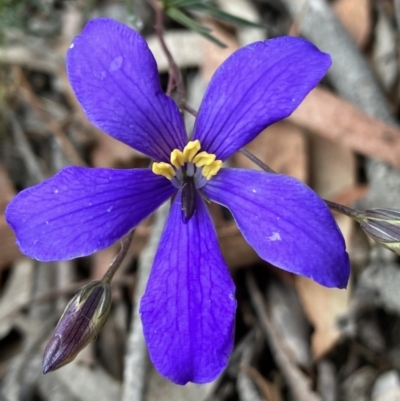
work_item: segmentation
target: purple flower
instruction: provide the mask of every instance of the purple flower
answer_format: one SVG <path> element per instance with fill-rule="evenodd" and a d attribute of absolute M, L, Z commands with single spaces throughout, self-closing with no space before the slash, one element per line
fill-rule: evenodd
<path fill-rule="evenodd" d="M 175 104 L 161 89 L 155 61 L 145 41 L 138 33 L 113 20 L 100 19 L 89 22 L 80 36 L 73 41 L 67 54 L 67 70 L 71 84 L 86 114 L 92 123 L 115 138 L 155 159 L 152 169 L 117 170 L 68 167 L 47 181 L 21 192 L 10 204 L 6 213 L 7 221 L 15 231 L 22 253 L 43 261 L 69 259 L 90 254 L 109 246 L 126 234 L 172 196 L 172 205 L 155 259 L 148 285 L 140 307 L 145 336 L 151 359 L 160 373 L 175 383 L 183 384 L 189 381 L 203 383 L 213 380 L 225 367 L 232 349 L 236 305 L 234 284 L 220 250 L 215 230 L 204 199 L 219 203 L 230 210 L 243 236 L 263 259 L 284 270 L 310 278 L 327 287 L 346 287 L 349 275 L 349 263 L 341 233 L 325 204 L 312 190 L 294 178 L 250 170 L 220 168 L 222 163 L 271 124 L 288 116 L 325 74 L 331 63 L 329 55 L 322 53 L 307 41 L 299 38 L 285 37 L 252 44 L 235 52 L 216 72 L 205 94 L 195 125 L 192 141 L 188 142 L 180 114 Z"/>

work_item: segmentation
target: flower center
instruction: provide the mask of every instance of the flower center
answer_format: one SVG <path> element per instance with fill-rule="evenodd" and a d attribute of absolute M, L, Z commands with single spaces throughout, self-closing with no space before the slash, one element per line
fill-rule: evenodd
<path fill-rule="evenodd" d="M 170 159 L 170 163 L 163 162 L 153 163 L 152 168 L 153 173 L 167 177 L 176 188 L 181 189 L 181 197 L 182 217 L 184 222 L 187 223 L 193 215 L 196 207 L 196 191 L 205 186 L 210 179 L 218 173 L 222 165 L 222 160 L 215 160 L 217 156 L 208 153 L 204 151 L 200 152 L 201 145 L 199 140 L 189 142 L 182 151 L 175 149 L 171 152 Z"/>
<path fill-rule="evenodd" d="M 195 189 L 201 189 L 212 177 L 218 173 L 222 165 L 222 160 L 216 160 L 216 156 L 214 154 L 210 154 L 204 151 L 200 152 L 201 145 L 199 140 L 189 142 L 182 151 L 175 149 L 171 152 L 170 163 L 160 162 L 153 163 L 152 168 L 153 173 L 163 176 L 170 180 L 175 187 L 182 189 L 190 182 L 193 184 Z"/>

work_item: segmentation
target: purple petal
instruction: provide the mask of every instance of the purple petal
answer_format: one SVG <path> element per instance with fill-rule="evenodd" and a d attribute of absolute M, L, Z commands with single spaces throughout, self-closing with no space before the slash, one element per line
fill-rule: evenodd
<path fill-rule="evenodd" d="M 310 278 L 324 286 L 344 288 L 347 284 L 349 276 L 349 260 L 345 248 L 344 240 L 328 208 L 315 192 L 296 179 L 282 175 L 238 169 L 223 169 L 203 188 L 203 192 L 212 200 L 225 206 L 231 211 L 243 235 L 247 241 L 263 259 L 274 265 L 290 272 Z"/>
<path fill-rule="evenodd" d="M 137 32 L 118 22 L 108 19 L 97 19 L 89 22 L 80 36 L 76 37 L 71 45 L 67 55 L 67 72 L 73 89 L 87 116 L 92 123 L 112 136 L 158 161 L 168 161 L 171 151 L 176 148 L 182 149 L 187 141 L 182 119 L 173 100 L 164 94 L 160 85 L 156 62 L 145 41 Z"/>
<path fill-rule="evenodd" d="M 14 229 L 21 252 L 33 258 L 44 261 L 65 260 L 87 255 L 108 247 L 126 234 L 172 195 L 176 190 L 165 177 L 155 175 L 148 169 L 121 170 L 68 167 L 50 179 L 19 193 L 7 207 L 6 218 L 9 225 Z"/>
<path fill-rule="evenodd" d="M 315 87 L 331 65 L 330 55 L 321 52 L 311 43 L 303 39 L 292 37 L 281 37 L 263 42 L 256 42 L 237 51 L 224 62 L 215 73 L 207 89 L 197 117 L 193 139 L 199 139 L 203 149 L 212 154 L 216 154 L 218 159 L 225 160 L 234 153 L 253 139 L 265 128 L 275 122 L 287 117 L 294 111 L 311 89 Z"/>
<path fill-rule="evenodd" d="M 144 332 L 151 359 L 160 374 L 177 384 L 183 385 L 188 382 L 205 383 L 214 380 L 226 366 L 232 349 L 236 304 L 234 294 L 235 288 L 219 247 L 214 227 L 202 198 L 198 194 L 196 210 L 193 216 L 186 225 L 182 221 L 182 214 L 179 194 L 176 198 L 169 215 L 155 259 L 145 294 L 142 299 L 140 309 Z"/>

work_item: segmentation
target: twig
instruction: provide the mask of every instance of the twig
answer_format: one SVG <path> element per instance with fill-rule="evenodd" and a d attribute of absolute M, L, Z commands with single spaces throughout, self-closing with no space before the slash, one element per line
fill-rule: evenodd
<path fill-rule="evenodd" d="M 33 321 L 24 317 L 19 322 L 19 329 L 25 332 L 26 339 L 23 348 L 18 356 L 8 370 L 3 380 L 3 389 L 5 397 L 9 401 L 17 401 L 21 400 L 21 389 L 33 384 L 38 379 L 41 374 L 39 369 L 36 369 L 35 362 L 40 351 L 44 340 L 48 335 L 54 326 L 54 319 L 50 318 L 42 322 Z"/>
<path fill-rule="evenodd" d="M 160 4 L 157 0 L 148 0 L 155 12 L 156 22 L 155 28 L 156 30 L 156 34 L 160 42 L 162 48 L 167 58 L 170 69 L 170 76 L 168 86 L 167 94 L 170 95 L 172 91 L 173 87 L 173 82 L 175 82 L 177 90 L 177 100 L 178 106 L 181 111 L 185 109 L 186 97 L 182 74 L 180 70 L 172 56 L 168 48 L 164 39 L 163 9 Z"/>
<path fill-rule="evenodd" d="M 397 27 L 398 32 L 400 32 L 400 0 L 394 0 L 395 14 L 396 19 Z"/>
<path fill-rule="evenodd" d="M 45 179 L 45 176 L 40 165 L 37 160 L 37 158 L 33 151 L 32 147 L 27 139 L 23 130 L 15 115 L 11 110 L 7 109 L 6 114 L 11 123 L 14 140 L 21 155 L 26 164 L 27 169 L 31 177 L 35 183 L 39 183 Z"/>
<path fill-rule="evenodd" d="M 83 166 L 86 164 L 77 152 L 57 122 L 51 118 L 42 105 L 40 100 L 33 91 L 30 84 L 21 71 L 19 74 L 19 82 L 21 86 L 21 91 L 25 100 L 32 108 L 41 119 L 50 133 L 54 136 L 60 145 L 69 161 L 75 165 Z"/>
<path fill-rule="evenodd" d="M 290 359 L 280 341 L 279 335 L 272 324 L 266 311 L 261 293 L 256 284 L 254 277 L 249 272 L 246 276 L 246 282 L 251 301 L 254 308 L 262 329 L 268 341 L 273 356 L 276 363 L 279 367 L 294 397 L 298 401 L 321 401 L 320 397 L 309 388 L 309 380 L 305 375 Z"/>
<path fill-rule="evenodd" d="M 139 263 L 138 279 L 133 300 L 134 308 L 132 315 L 131 327 L 127 344 L 127 348 L 124 367 L 124 373 L 122 401 L 142 401 L 144 396 L 144 392 L 146 381 L 146 376 L 148 364 L 148 357 L 146 344 L 144 339 L 142 325 L 139 313 L 139 308 L 140 300 L 143 295 L 145 290 L 155 254 L 158 246 L 169 209 L 169 204 L 165 203 L 155 214 L 155 222 L 153 226 L 149 241 L 142 253 Z"/>
<path fill-rule="evenodd" d="M 249 376 L 243 367 L 243 366 L 250 367 L 250 366 L 255 355 L 258 347 L 258 341 L 254 341 L 246 347 L 243 351 L 241 356 L 236 386 L 239 396 L 240 401 L 261 401 L 262 399 L 258 392 L 256 387 L 253 381 Z"/>

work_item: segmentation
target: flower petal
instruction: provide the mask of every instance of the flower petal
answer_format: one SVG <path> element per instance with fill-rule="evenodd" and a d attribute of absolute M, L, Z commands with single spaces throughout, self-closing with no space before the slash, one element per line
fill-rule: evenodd
<path fill-rule="evenodd" d="M 73 40 L 67 55 L 67 72 L 73 89 L 87 116 L 92 123 L 112 136 L 158 161 L 168 161 L 171 151 L 176 148 L 182 149 L 187 141 L 182 118 L 173 100 L 164 94 L 160 85 L 156 62 L 145 41 L 137 32 L 118 22 L 103 18 L 90 21 L 80 35 Z"/>
<path fill-rule="evenodd" d="M 232 349 L 236 302 L 234 296 L 235 288 L 219 247 L 214 227 L 202 198 L 198 194 L 195 213 L 186 225 L 182 221 L 180 194 L 178 194 L 170 212 L 154 262 L 146 291 L 141 301 L 140 309 L 144 332 L 151 359 L 160 374 L 177 384 L 184 384 L 188 382 L 205 383 L 214 380 L 226 366 Z"/>
<path fill-rule="evenodd" d="M 249 244 L 254 248 L 261 258 L 284 270 L 310 278 L 324 286 L 344 288 L 347 284 L 349 276 L 349 261 L 343 237 L 326 205 L 316 193 L 296 179 L 282 175 L 238 169 L 223 169 L 203 188 L 203 192 L 212 200 L 225 206 L 231 211 L 243 235 Z"/>
<path fill-rule="evenodd" d="M 311 89 L 315 87 L 331 65 L 330 55 L 321 52 L 312 44 L 304 39 L 291 37 L 281 37 L 263 42 L 256 42 L 237 51 L 224 62 L 215 73 L 207 89 L 197 117 L 193 139 L 199 139 L 203 149 L 209 153 L 216 154 L 218 159 L 225 160 L 234 153 L 253 139 L 264 129 L 271 124 L 288 116 L 294 111 Z"/>
<path fill-rule="evenodd" d="M 108 169 L 94 169 L 75 167 L 68 167 L 53 177 L 36 186 L 27 189 L 18 194 L 7 207 L 6 218 L 9 225 L 14 229 L 21 252 L 33 258 L 44 261 L 65 260 L 87 255 L 108 247 L 126 234 L 172 195 L 176 190 L 166 178 L 154 175 L 149 169 L 122 170 Z"/>

